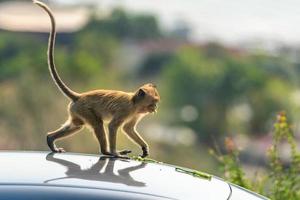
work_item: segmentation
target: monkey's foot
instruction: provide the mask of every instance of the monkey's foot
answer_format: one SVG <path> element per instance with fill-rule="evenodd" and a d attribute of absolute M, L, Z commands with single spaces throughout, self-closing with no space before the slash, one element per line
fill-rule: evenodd
<path fill-rule="evenodd" d="M 58 148 L 54 146 L 53 150 L 52 148 L 50 148 L 52 152 L 57 153 L 62 153 L 67 152 L 62 148 Z"/>
<path fill-rule="evenodd" d="M 57 148 L 54 144 L 54 148 L 50 150 L 52 150 L 52 152 L 58 153 L 62 153 L 67 152 L 62 148 Z"/>
<path fill-rule="evenodd" d="M 117 152 L 121 155 L 126 155 L 132 152 L 131 150 L 124 150 Z"/>
<path fill-rule="evenodd" d="M 144 147 L 142 147 L 143 154 L 139 156 L 141 156 L 143 158 L 147 157 L 149 155 L 149 151 L 148 148 Z"/>
<path fill-rule="evenodd" d="M 56 148 L 56 152 L 61 153 L 67 152 L 62 148 Z"/>
<path fill-rule="evenodd" d="M 131 159 L 129 157 L 121 155 L 120 153 L 116 152 L 111 153 L 111 152 L 106 155 L 108 155 L 114 158 L 118 158 L 127 159 Z"/>
<path fill-rule="evenodd" d="M 118 155 L 112 156 L 115 158 L 126 159 L 130 159 L 130 157 L 126 156 Z"/>
<path fill-rule="evenodd" d="M 48 135 L 47 138 L 47 143 L 52 152 L 58 153 L 62 153 L 66 151 L 62 148 L 57 148 L 55 144 L 54 145 L 54 140 L 52 139 L 50 135 Z"/>

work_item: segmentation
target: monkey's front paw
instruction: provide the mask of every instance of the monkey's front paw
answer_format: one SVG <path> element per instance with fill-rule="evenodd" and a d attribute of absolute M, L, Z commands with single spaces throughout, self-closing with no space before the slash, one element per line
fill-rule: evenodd
<path fill-rule="evenodd" d="M 147 157 L 149 155 L 149 151 L 147 147 L 142 147 L 143 154 L 139 156 L 141 156 L 143 158 Z"/>
<path fill-rule="evenodd" d="M 117 152 L 121 155 L 126 155 L 132 152 L 131 150 L 124 150 Z"/>

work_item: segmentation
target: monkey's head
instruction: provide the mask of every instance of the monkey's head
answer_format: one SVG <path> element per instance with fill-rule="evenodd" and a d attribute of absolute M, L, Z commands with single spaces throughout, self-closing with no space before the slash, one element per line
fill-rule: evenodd
<path fill-rule="evenodd" d="M 133 101 L 137 108 L 140 113 L 151 113 L 156 112 L 157 108 L 157 105 L 160 100 L 160 98 L 159 94 L 155 85 L 151 83 L 149 83 L 140 87 L 135 93 L 133 97 Z"/>

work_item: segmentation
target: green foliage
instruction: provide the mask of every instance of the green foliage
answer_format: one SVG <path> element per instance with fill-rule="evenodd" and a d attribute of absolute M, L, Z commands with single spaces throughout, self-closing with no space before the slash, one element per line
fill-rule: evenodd
<path fill-rule="evenodd" d="M 148 56 L 143 62 L 138 73 L 141 75 L 145 77 L 150 76 L 155 76 L 159 75 L 163 68 L 165 64 L 169 62 L 172 58 L 174 56 L 170 53 L 165 53 L 161 52 L 159 53 L 154 53 Z"/>
<path fill-rule="evenodd" d="M 143 14 L 137 15 L 133 15 L 126 12 L 122 9 L 118 8 L 113 10 L 110 17 L 108 18 L 98 20 L 94 19 L 89 23 L 86 29 L 111 35 L 120 39 L 132 39 L 136 40 L 147 39 L 159 38 L 162 34 L 158 24 L 157 20 L 154 16 L 150 15 Z"/>
<path fill-rule="evenodd" d="M 283 199 L 296 200 L 300 199 L 300 153 L 297 149 L 296 145 L 296 141 L 287 120 L 285 113 L 278 114 L 276 123 L 274 124 L 273 143 L 268 152 L 269 166 L 268 174 L 253 182 L 252 182 L 246 177 L 243 169 L 239 161 L 239 152 L 232 139 L 226 137 L 225 146 L 227 153 L 223 155 L 211 149 L 210 153 L 215 156 L 222 166 L 221 170 L 225 177 L 225 179 L 248 189 L 252 190 L 267 196 L 274 200 L 281 200 Z M 290 158 L 287 166 L 284 163 L 280 157 L 280 152 L 279 145 L 285 141 L 289 144 L 290 150 Z"/>
<path fill-rule="evenodd" d="M 280 113 L 277 118 L 277 121 L 274 125 L 274 133 L 273 144 L 269 150 L 268 155 L 270 162 L 270 168 L 271 168 L 269 176 L 270 182 L 272 183 L 269 196 L 273 199 L 286 199 L 295 200 L 300 199 L 300 154 L 297 148 L 295 139 L 290 127 L 287 121 L 286 115 L 284 113 Z M 280 152 L 279 146 L 283 141 L 287 141 L 290 147 L 290 152 L 291 156 L 290 159 L 289 166 L 284 166 L 283 162 L 279 155 L 279 150 Z"/>
<path fill-rule="evenodd" d="M 157 21 L 155 17 L 151 15 L 133 15 L 128 13 L 121 9 L 115 9 L 109 17 L 100 20 L 92 19 L 88 25 L 79 32 L 69 36 L 73 43 L 71 43 L 59 34 L 57 35 L 56 57 L 58 69 L 70 76 L 79 75 L 83 78 L 90 78 L 95 75 L 99 75 L 102 68 L 108 68 L 113 66 L 121 40 L 126 39 L 131 39 L 136 40 L 156 38 L 162 35 Z M 25 71 L 29 69 L 33 71 L 37 72 L 41 75 L 47 74 L 46 59 L 46 46 L 47 42 L 43 36 L 37 37 L 35 35 L 16 33 L 0 32 L 0 81 L 18 77 Z"/>
<path fill-rule="evenodd" d="M 226 137 L 225 141 L 225 145 L 227 152 L 227 154 L 223 155 L 222 156 L 220 152 L 216 153 L 214 150 L 210 150 L 210 153 L 215 156 L 221 165 L 221 170 L 225 177 L 225 179 L 231 182 L 246 188 L 250 188 L 251 187 L 249 181 L 245 178 L 245 174 L 241 167 L 240 168 L 239 153 L 232 139 Z"/>
<path fill-rule="evenodd" d="M 256 55 L 237 53 L 232 53 L 220 46 L 213 44 L 203 48 L 187 47 L 180 49 L 163 67 L 162 77 L 165 95 L 169 104 L 170 110 L 180 113 L 182 108 L 186 105 L 192 105 L 200 113 L 206 113 L 200 115 L 193 121 L 183 122 L 179 115 L 169 123 L 181 123 L 193 128 L 197 132 L 200 139 L 211 140 L 210 135 L 216 135 L 230 131 L 236 132 L 230 122 L 232 117 L 230 114 L 232 109 L 241 104 L 246 105 L 250 108 L 249 118 L 245 121 L 239 122 L 241 127 L 247 127 L 246 133 L 259 134 L 266 132 L 267 128 L 267 122 L 273 114 L 275 110 L 285 109 L 289 111 L 289 104 L 285 97 L 289 95 L 292 89 L 292 81 L 288 81 L 285 77 L 289 75 L 289 71 L 285 70 L 287 64 L 285 60 L 280 61 L 271 56 L 261 55 Z M 278 61 L 275 66 L 273 59 Z M 235 122 L 241 119 L 238 118 Z"/>
<path fill-rule="evenodd" d="M 0 81 L 3 80 L 15 77 L 19 75 L 26 70 L 43 71 L 43 72 L 47 70 L 47 67 L 45 70 L 44 64 L 46 64 L 46 61 L 43 62 L 44 53 L 42 54 L 43 50 L 42 46 L 37 39 L 32 36 L 25 35 L 21 35 L 17 33 L 0 33 Z M 33 46 L 35 48 L 29 48 Z"/>

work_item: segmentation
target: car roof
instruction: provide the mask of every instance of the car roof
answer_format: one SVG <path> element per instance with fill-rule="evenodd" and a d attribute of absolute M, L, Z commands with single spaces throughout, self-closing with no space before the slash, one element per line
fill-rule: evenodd
<path fill-rule="evenodd" d="M 5 152 L 0 152 L 0 185 L 31 185 L 63 187 L 84 188 L 121 191 L 144 194 L 175 199 L 199 199 L 199 197 L 205 197 L 205 199 L 227 199 L 230 195 L 230 186 L 224 181 L 218 178 L 199 174 L 174 166 L 157 163 L 150 163 L 133 160 L 110 158 L 105 156 L 68 153 L 30 152 Z"/>

